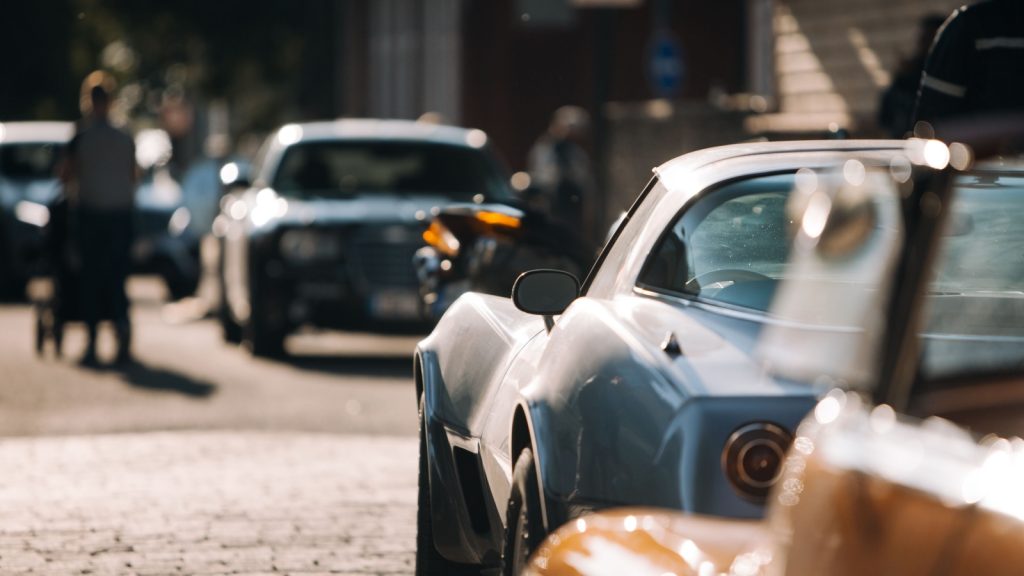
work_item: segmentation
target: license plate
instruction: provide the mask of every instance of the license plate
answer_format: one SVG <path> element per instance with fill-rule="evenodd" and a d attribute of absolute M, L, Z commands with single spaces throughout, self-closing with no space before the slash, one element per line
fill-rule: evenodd
<path fill-rule="evenodd" d="M 406 291 L 386 291 L 372 295 L 370 309 L 372 316 L 383 319 L 398 320 L 412 320 L 421 318 L 420 299 L 418 292 Z"/>

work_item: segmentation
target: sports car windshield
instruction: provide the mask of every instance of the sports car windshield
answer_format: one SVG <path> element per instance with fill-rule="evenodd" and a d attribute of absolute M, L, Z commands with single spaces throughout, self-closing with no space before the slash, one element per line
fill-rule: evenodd
<path fill-rule="evenodd" d="M 442 196 L 458 202 L 508 200 L 510 196 L 505 177 L 497 162 L 484 150 L 433 143 L 382 141 L 321 141 L 294 145 L 285 152 L 272 183 L 277 192 L 287 196 L 303 198 L 346 198 L 359 195 L 389 194 Z"/>
<path fill-rule="evenodd" d="M 1024 173 L 991 168 L 960 176 L 956 183 L 950 222 L 940 248 L 938 265 L 932 282 L 925 333 L 925 374 L 930 377 L 942 377 L 951 373 L 1019 370 L 1024 368 L 1024 228 L 1020 221 L 1024 208 Z"/>

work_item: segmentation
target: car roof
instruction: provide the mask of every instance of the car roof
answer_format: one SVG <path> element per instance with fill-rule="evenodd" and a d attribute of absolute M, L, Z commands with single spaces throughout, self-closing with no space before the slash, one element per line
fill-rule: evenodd
<path fill-rule="evenodd" d="M 906 140 L 877 140 L 822 140 L 755 142 L 733 144 L 709 148 L 682 155 L 664 163 L 654 169 L 655 173 L 663 177 L 668 174 L 685 172 L 703 168 L 716 163 L 739 158 L 763 157 L 770 162 L 773 157 L 804 153 L 836 152 L 841 153 L 896 151 L 906 149 Z"/>
<path fill-rule="evenodd" d="M 321 121 L 292 124 L 282 127 L 279 132 L 286 129 L 294 130 L 293 126 L 298 127 L 301 131 L 297 142 L 319 140 L 352 139 L 357 140 L 396 140 L 423 141 L 435 143 L 478 148 L 483 146 L 487 140 L 486 134 L 479 130 L 407 120 L 385 119 L 340 119 L 329 121 Z"/>
<path fill-rule="evenodd" d="M 24 121 L 22 122 L 8 122 L 0 123 L 0 144 L 9 143 L 54 142 L 64 142 L 69 141 L 74 133 L 74 123 L 58 121 Z"/>

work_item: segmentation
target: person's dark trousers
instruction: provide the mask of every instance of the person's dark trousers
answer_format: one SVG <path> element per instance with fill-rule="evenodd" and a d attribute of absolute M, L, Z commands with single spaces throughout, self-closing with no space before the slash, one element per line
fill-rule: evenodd
<path fill-rule="evenodd" d="M 81 298 L 81 313 L 88 330 L 88 346 L 86 360 L 95 361 L 95 344 L 99 322 L 104 319 L 113 320 L 117 334 L 119 359 L 129 358 L 131 332 L 125 283 L 129 272 L 132 236 L 132 211 L 109 211 L 80 208 L 78 226 L 79 248 L 82 259 Z"/>

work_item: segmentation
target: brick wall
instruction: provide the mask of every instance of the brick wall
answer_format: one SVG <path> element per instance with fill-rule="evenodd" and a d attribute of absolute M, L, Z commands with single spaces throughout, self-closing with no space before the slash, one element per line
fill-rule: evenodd
<path fill-rule="evenodd" d="M 652 101 L 644 103 L 612 103 L 605 108 L 609 127 L 606 165 L 600 168 L 606 169 L 607 189 L 603 230 L 631 205 L 653 175 L 652 169 L 681 154 L 709 147 L 743 141 L 750 137 L 745 133 L 743 122 L 746 115 L 738 112 L 727 112 L 700 101 L 670 103 L 666 101 Z"/>
<path fill-rule="evenodd" d="M 826 127 L 832 122 L 859 132 L 872 131 L 881 91 L 889 84 L 890 78 L 902 59 L 912 55 L 917 36 L 918 21 L 925 14 L 935 12 L 946 15 L 962 4 L 962 0 L 776 0 L 773 20 L 778 113 L 759 120 L 769 124 L 761 130 L 782 129 L 809 131 Z"/>

